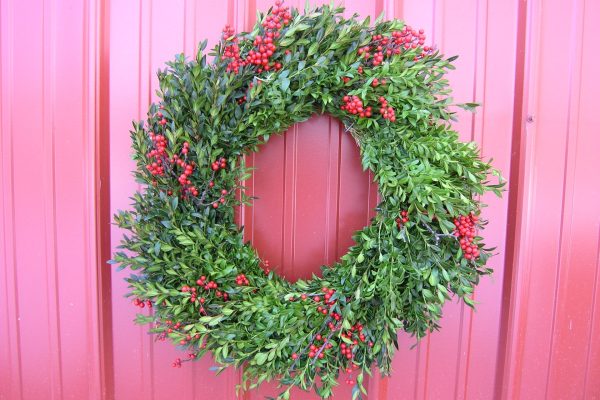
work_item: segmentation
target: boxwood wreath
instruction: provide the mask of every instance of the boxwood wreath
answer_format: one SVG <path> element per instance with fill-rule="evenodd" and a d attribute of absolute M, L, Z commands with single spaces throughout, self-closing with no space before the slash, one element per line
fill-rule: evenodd
<path fill-rule="evenodd" d="M 492 271 L 485 265 L 491 254 L 476 232 L 485 224 L 480 218 L 480 196 L 489 191 L 500 193 L 502 183 L 498 173 L 480 157 L 476 144 L 460 142 L 450 123 L 455 114 L 446 75 L 454 58 L 444 58 L 437 50 L 425 45 L 425 35 L 397 20 L 371 22 L 342 17 L 343 8 L 323 6 L 302 13 L 278 3 L 259 19 L 252 32 L 236 34 L 227 26 L 208 61 L 201 43 L 196 60 L 188 61 L 181 55 L 159 74 L 159 102 L 150 106 L 146 122 L 134 123 L 132 134 L 137 181 L 145 186 L 133 198 L 133 209 L 114 216 L 119 227 L 129 230 L 112 262 L 137 272 L 127 278 L 135 306 L 152 308 L 152 313 L 137 315 L 137 323 L 151 323 L 158 340 L 170 340 L 189 354 L 173 363 L 175 367 L 211 352 L 220 370 L 228 366 L 243 367 L 242 389 L 252 388 L 264 381 L 276 379 L 281 383 L 281 398 L 289 398 L 291 388 L 314 389 L 323 399 L 330 396 L 340 374 L 345 373 L 355 398 L 366 392 L 362 379 L 374 363 L 387 376 L 400 329 L 419 338 L 438 328 L 443 304 L 455 295 L 472 307 L 471 295 L 481 276 Z M 322 267 L 321 275 L 291 283 L 268 269 L 268 261 L 261 260 L 234 221 L 234 207 L 251 202 L 241 186 L 250 174 L 243 157 L 276 134 L 316 113 L 324 113 L 341 120 L 360 148 L 362 166 L 372 171 L 381 197 L 371 224 L 354 234 L 355 243 L 336 265 Z M 489 176 L 498 174 L 498 183 L 489 183 Z M 461 104 L 469 110 L 475 104 Z"/>

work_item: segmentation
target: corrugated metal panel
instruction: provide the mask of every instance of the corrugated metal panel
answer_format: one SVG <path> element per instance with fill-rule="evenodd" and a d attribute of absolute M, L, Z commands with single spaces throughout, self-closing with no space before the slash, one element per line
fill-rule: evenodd
<path fill-rule="evenodd" d="M 100 358 L 98 334 L 95 213 L 95 66 L 96 12 L 94 2 L 58 1 L 7 1 L 0 2 L 1 95 L 0 188 L 2 237 L 0 252 L 3 267 L 0 280 L 0 399 L 86 398 L 100 392 Z"/>
<path fill-rule="evenodd" d="M 600 195 L 598 173 L 600 166 L 597 155 L 600 144 L 597 125 L 597 94 L 600 89 L 597 73 L 600 63 L 598 39 L 600 8 L 597 1 L 532 1 L 525 10 L 527 18 L 525 71 L 522 78 L 525 95 L 522 114 L 526 116 L 522 129 L 523 156 L 518 199 L 516 241 L 516 268 L 512 283 L 514 294 L 509 329 L 511 337 L 508 348 L 505 397 L 517 399 L 600 398 L 600 371 L 598 339 L 598 305 L 600 289 L 598 282 Z M 560 34 L 556 34 L 556 27 L 560 27 Z"/>
<path fill-rule="evenodd" d="M 155 71 L 180 51 L 193 56 L 198 41 L 207 37 L 212 47 L 226 22 L 243 31 L 253 24 L 256 10 L 268 8 L 271 0 L 177 1 L 158 0 L 127 2 L 5 0 L 0 3 L 0 156 L 0 233 L 0 399 L 75 398 L 154 398 L 233 399 L 240 374 L 231 370 L 215 378 L 208 359 L 176 370 L 169 363 L 180 354 L 168 344 L 154 344 L 145 327 L 135 327 L 131 322 L 136 311 L 122 295 L 127 291 L 121 274 L 113 274 L 112 285 L 100 261 L 108 251 L 107 233 L 115 247 L 122 233 L 114 226 L 107 230 L 108 214 L 127 207 L 133 190 L 128 129 L 132 118 L 142 119 L 157 86 Z M 370 378 L 370 399 L 511 399 L 600 398 L 600 288 L 598 284 L 600 225 L 597 152 L 600 147 L 595 118 L 595 98 L 599 89 L 599 3 L 593 0 L 533 1 L 346 0 L 347 14 L 376 17 L 382 11 L 425 29 L 446 54 L 461 54 L 451 78 L 457 101 L 477 101 L 485 104 L 475 116 L 462 112 L 457 126 L 465 140 L 475 140 L 510 180 L 510 195 L 501 200 L 489 197 L 487 241 L 498 246 L 494 278 L 484 280 L 477 290 L 478 312 L 456 304 L 447 305 L 441 329 L 410 350 L 414 341 L 402 333 L 391 379 Z M 367 223 L 377 195 L 369 176 L 361 171 L 356 146 L 334 119 L 315 117 L 272 140 L 248 161 L 258 169 L 249 184 L 258 201 L 241 213 L 248 237 L 279 271 L 292 279 L 303 277 L 340 257 L 351 242 L 350 233 Z M 271 384 L 245 396 L 254 400 L 276 392 Z M 349 388 L 342 384 L 336 397 L 349 399 Z M 302 0 L 287 3 L 303 8 Z M 293 398 L 316 398 L 308 393 Z"/>

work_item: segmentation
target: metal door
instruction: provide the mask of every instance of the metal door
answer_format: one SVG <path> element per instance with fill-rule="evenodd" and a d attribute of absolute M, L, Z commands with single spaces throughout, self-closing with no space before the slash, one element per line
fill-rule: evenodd
<path fill-rule="evenodd" d="M 154 343 L 146 328 L 131 323 L 137 310 L 122 296 L 126 291 L 123 275 L 104 264 L 123 233 L 109 223 L 111 214 L 130 205 L 128 197 L 137 189 L 131 174 L 129 131 L 132 119 L 142 119 L 158 83 L 154 73 L 178 52 L 193 56 L 197 43 L 206 37 L 212 47 L 225 23 L 244 31 L 253 24 L 256 10 L 268 9 L 271 0 L 1 0 L 0 13 L 0 399 L 167 399 L 172 398 L 233 399 L 240 374 L 232 370 L 215 377 L 210 358 L 175 369 L 169 365 L 179 353 L 171 344 Z M 375 17 L 383 12 L 427 31 L 429 39 L 448 55 L 460 54 L 450 78 L 457 102 L 483 102 L 483 106 L 475 116 L 461 111 L 456 126 L 464 140 L 475 140 L 510 181 L 504 199 L 488 198 L 486 240 L 497 247 L 493 277 L 484 279 L 476 291 L 477 312 L 456 303 L 445 306 L 441 332 L 431 334 L 413 349 L 414 340 L 401 333 L 392 378 L 369 378 L 369 400 L 437 399 L 600 399 L 600 196 L 597 109 L 600 62 L 600 2 L 593 0 L 505 0 L 340 0 L 350 14 Z M 248 238 L 273 267 L 290 279 L 305 277 L 339 257 L 351 243 L 351 233 L 366 224 L 378 199 L 375 186 L 360 167 L 356 145 L 337 122 L 326 116 L 316 116 L 275 138 L 248 159 L 257 169 L 247 186 L 259 199 L 240 213 Z M 276 392 L 271 384 L 244 395 L 245 399 L 259 399 Z M 335 398 L 348 399 L 350 388 L 342 383 Z M 305 0 L 292 0 L 288 4 L 303 8 Z M 314 399 L 313 394 L 300 394 L 293 399 Z"/>

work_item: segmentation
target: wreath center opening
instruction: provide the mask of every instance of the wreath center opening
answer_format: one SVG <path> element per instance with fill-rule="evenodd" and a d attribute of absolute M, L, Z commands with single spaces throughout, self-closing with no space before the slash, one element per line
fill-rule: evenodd
<path fill-rule="evenodd" d="M 292 127 L 282 135 L 274 135 L 254 153 L 247 157 L 247 166 L 255 168 L 252 178 L 246 184 L 246 194 L 255 197 L 251 206 L 246 206 L 241 214 L 241 221 L 244 226 L 245 240 L 250 241 L 267 267 L 290 281 L 310 278 L 313 274 L 320 275 L 320 266 L 333 265 L 344 254 L 353 243 L 352 234 L 367 225 L 374 214 L 377 201 L 377 187 L 368 171 L 363 171 L 357 144 L 340 121 L 327 115 L 313 115 L 310 119 Z"/>

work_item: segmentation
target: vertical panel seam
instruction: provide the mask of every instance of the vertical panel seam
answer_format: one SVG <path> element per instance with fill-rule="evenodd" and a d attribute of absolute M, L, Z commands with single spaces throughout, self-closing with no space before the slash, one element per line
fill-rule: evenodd
<path fill-rule="evenodd" d="M 459 323 L 458 325 L 460 328 L 458 332 L 458 350 L 456 356 L 455 374 L 454 385 L 454 399 L 458 399 L 458 393 L 460 375 L 459 370 L 460 372 L 461 359 L 463 340 L 463 328 L 464 324 L 465 312 L 464 303 L 459 305 L 460 311 Z M 464 382 L 463 386 L 466 390 L 468 379 L 469 351 L 469 347 L 470 345 L 469 340 L 470 338 L 468 334 L 467 353 L 465 363 L 465 371 Z M 463 393 L 466 399 L 467 391 L 463 389 Z M 472 317 L 469 321 L 472 322 Z"/>
<path fill-rule="evenodd" d="M 476 7 L 475 45 L 474 64 L 473 91 L 473 102 L 477 102 L 477 93 L 479 78 L 479 69 L 476 67 L 479 60 L 479 47 L 482 40 L 484 44 L 483 48 L 482 89 L 483 92 L 481 96 L 483 102 L 486 98 L 487 80 L 487 67 L 488 46 L 489 8 L 486 3 L 484 13 L 485 17 L 485 21 L 483 29 L 485 37 L 481 38 L 480 7 L 480 2 L 476 1 Z M 475 314 L 473 309 L 466 309 L 464 302 L 461 305 L 461 311 L 459 339 L 459 352 L 457 356 L 457 363 L 456 370 L 458 371 L 460 367 L 460 353 L 462 350 L 463 338 L 464 320 L 465 312 L 468 312 L 468 328 L 466 344 L 466 349 L 465 370 L 463 386 L 463 393 L 465 400 L 468 396 L 468 388 L 470 368 L 472 331 Z M 485 105 L 481 110 L 482 115 L 481 122 L 480 152 L 483 153 L 485 132 L 485 116 L 486 110 Z M 475 141 L 476 116 L 474 112 L 471 117 L 471 140 Z M 455 398 L 458 398 L 459 373 L 456 373 Z M 473 299 L 477 293 L 477 289 L 474 289 Z"/>
<path fill-rule="evenodd" d="M 586 357 L 583 389 L 584 391 L 584 398 L 586 395 L 588 382 L 590 363 L 592 351 L 592 337 L 597 316 L 596 315 L 596 307 L 598 288 L 598 282 L 600 274 L 600 228 L 599 226 L 596 247 L 596 262 L 594 276 L 594 281 L 592 294 L 591 311 L 591 319 L 587 342 L 588 346 Z M 583 1 L 581 36 L 579 43 L 584 43 L 585 31 L 586 0 Z M 583 51 L 581 51 L 579 65 L 580 69 L 579 74 L 579 89 L 581 88 L 583 75 Z M 578 109 L 577 125 L 579 128 L 579 116 L 581 112 L 581 108 Z M 581 89 L 580 89 L 579 94 L 578 104 L 581 104 Z"/>
<path fill-rule="evenodd" d="M 293 128 L 292 162 L 292 207 L 291 211 L 292 215 L 291 238 L 291 273 L 290 275 L 295 281 L 296 277 L 296 267 L 295 263 L 296 259 L 297 215 L 297 198 L 298 194 L 297 190 L 298 176 L 298 169 L 297 165 L 298 161 L 298 124 L 295 124 Z"/>
<path fill-rule="evenodd" d="M 183 11 L 183 16 L 182 21 L 183 19 L 182 40 L 182 53 L 186 53 L 187 47 L 186 49 L 187 42 L 186 37 L 187 39 L 187 0 L 183 0 L 184 2 L 182 9 Z"/>
<path fill-rule="evenodd" d="M 197 57 L 198 49 L 198 39 L 197 35 L 198 31 L 197 25 L 198 7 L 197 8 L 198 3 L 197 1 L 193 1 L 193 13 L 194 17 L 193 22 L 193 42 L 192 57 Z"/>
<path fill-rule="evenodd" d="M 342 138 L 344 127 L 340 122 L 338 125 L 338 138 L 337 177 L 337 183 L 336 206 L 336 218 L 335 241 L 335 260 L 339 259 L 340 253 L 339 248 L 339 244 L 340 216 L 340 210 L 341 188 L 341 177 L 342 155 Z"/>
<path fill-rule="evenodd" d="M 16 337 L 17 349 L 16 349 L 18 364 L 19 392 L 21 399 L 23 395 L 23 377 L 21 350 L 20 313 L 20 307 L 18 293 L 18 266 L 16 244 L 16 236 L 15 223 L 16 219 L 15 212 L 15 191 L 14 184 L 15 180 L 14 171 L 14 144 L 13 140 L 14 134 L 14 120 L 13 109 L 11 105 L 10 110 L 9 124 L 10 136 L 10 167 L 11 189 L 11 204 L 12 208 L 11 212 L 12 224 L 13 275 L 14 279 L 13 290 L 14 296 L 13 300 L 15 316 Z M 14 4 L 12 0 L 7 1 L 10 9 L 9 18 L 9 51 L 9 75 L 11 78 L 9 81 L 9 99 L 12 101 L 14 97 L 14 37 Z"/>
<path fill-rule="evenodd" d="M 483 65 L 484 65 L 482 73 L 483 75 L 482 80 L 483 84 L 482 91 L 482 101 L 486 100 L 487 92 L 487 75 L 488 55 L 489 21 L 489 7 L 486 1 L 485 12 L 484 43 L 483 50 Z M 484 148 L 486 118 L 487 110 L 484 106 L 482 109 L 481 128 L 481 141 L 480 146 L 482 152 Z"/>
<path fill-rule="evenodd" d="M 101 221 L 94 212 L 89 211 L 96 207 L 96 176 L 102 172 L 97 167 L 95 158 L 97 130 L 95 122 L 99 119 L 95 112 L 89 113 L 91 102 L 96 110 L 98 91 L 96 85 L 96 74 L 100 69 L 101 61 L 98 50 L 100 48 L 97 34 L 100 27 L 98 9 L 94 9 L 96 17 L 93 21 L 96 35 L 90 33 L 91 16 L 89 2 L 84 2 L 82 9 L 82 62 L 81 66 L 82 80 L 82 94 L 81 110 L 82 116 L 81 129 L 84 133 L 82 141 L 83 176 L 84 188 L 83 233 L 84 241 L 83 256 L 85 287 L 86 330 L 86 346 L 88 353 L 88 396 L 98 395 L 103 398 L 108 385 L 104 384 L 104 357 L 102 340 L 103 336 L 103 315 L 101 305 L 103 294 L 103 282 L 99 273 L 93 274 L 97 267 L 90 259 L 92 255 L 96 256 L 103 250 L 100 240 L 101 234 L 95 236 L 91 229 L 99 232 Z M 90 101 L 90 92 L 93 92 L 94 100 Z M 93 84 L 94 89 L 90 90 L 90 80 Z M 95 55 L 90 58 L 90 52 Z M 92 57 L 94 63 L 89 63 Z"/>
<path fill-rule="evenodd" d="M 592 347 L 592 335 L 594 330 L 594 326 L 596 318 L 596 307 L 598 288 L 598 282 L 600 274 L 600 226 L 599 226 L 596 244 L 596 262 L 594 276 L 593 292 L 591 308 L 591 319 L 589 332 L 588 337 L 588 344 L 589 344 L 586 357 L 584 380 L 583 388 L 584 392 L 584 399 L 586 398 L 587 386 L 588 382 L 590 359 L 591 361 Z"/>
<path fill-rule="evenodd" d="M 500 398 L 519 398 L 517 393 L 521 382 L 519 367 L 522 358 L 519 351 L 523 344 L 518 338 L 519 326 L 526 317 L 526 310 L 517 303 L 521 284 L 526 285 L 528 280 L 528 270 L 523 271 L 523 277 L 517 270 L 517 262 L 526 267 L 528 263 L 520 263 L 521 253 L 521 242 L 527 242 L 528 223 L 521 207 L 526 201 L 527 191 L 520 185 L 527 183 L 524 171 L 528 162 L 527 151 L 527 137 L 524 119 L 527 108 L 526 102 L 530 97 L 531 60 L 537 55 L 530 55 L 535 27 L 533 23 L 532 2 L 517 1 L 517 21 L 515 59 L 515 71 L 511 152 L 513 154 L 510 165 L 509 192 L 507 219 L 505 261 L 505 272 L 502 289 L 504 296 L 502 304 L 500 330 L 501 343 L 498 348 L 499 367 L 496 374 L 495 393 Z M 527 292 L 524 292 L 522 302 L 528 303 Z"/>
<path fill-rule="evenodd" d="M 562 190 L 560 204 L 560 222 L 558 232 L 558 252 L 556 256 L 556 280 L 554 283 L 552 306 L 552 321 L 550 327 L 550 339 L 548 365 L 546 372 L 546 387 L 544 391 L 544 398 L 548 398 L 548 391 L 550 384 L 550 376 L 552 369 L 552 364 L 554 357 L 556 318 L 561 277 L 561 270 L 563 251 L 563 244 L 565 225 L 565 208 L 568 182 L 569 160 L 569 152 L 572 151 L 570 146 L 571 138 L 573 134 L 570 128 L 571 122 L 573 95 L 573 74 L 575 66 L 575 58 L 572 54 L 578 49 L 575 40 L 575 32 L 577 29 L 577 0 L 571 0 L 571 27 L 570 38 L 571 48 L 569 49 L 568 86 L 569 98 L 567 102 L 567 108 L 566 112 L 567 118 L 565 125 L 566 129 L 565 136 L 565 148 L 563 160 L 563 165 Z"/>
<path fill-rule="evenodd" d="M 332 130 L 333 118 L 329 117 L 328 122 L 328 150 L 329 156 L 327 162 L 327 177 L 326 188 L 327 186 L 325 206 L 326 211 L 325 218 L 325 231 L 326 233 L 324 243 L 324 258 L 323 265 L 328 265 L 330 258 L 330 235 L 331 203 L 332 169 Z"/>
<path fill-rule="evenodd" d="M 48 317 L 48 328 L 49 334 L 47 338 L 50 348 L 57 351 L 52 351 L 48 361 L 49 363 L 50 384 L 52 396 L 56 398 L 62 398 L 62 370 L 61 363 L 62 353 L 60 329 L 60 319 L 59 286 L 57 263 L 56 193 L 55 139 L 54 134 L 55 106 L 54 65 L 53 55 L 55 48 L 55 37 L 53 29 L 54 9 L 51 0 L 42 0 L 42 52 L 41 56 L 42 64 L 42 108 L 43 152 L 45 160 L 44 164 L 49 165 L 45 173 L 44 188 L 49 189 L 49 196 L 44 196 L 43 202 L 45 259 L 47 298 L 46 308 Z M 45 44 L 47 39 L 49 43 L 49 52 Z M 48 114 L 48 105 L 50 109 Z"/>
<path fill-rule="evenodd" d="M 90 24 L 89 13 L 89 2 L 83 2 L 81 19 L 82 23 L 82 42 L 81 46 L 82 56 L 81 68 L 82 78 L 81 124 L 82 140 L 81 152 L 82 156 L 83 186 L 83 211 L 82 215 L 83 251 L 83 257 L 85 289 L 86 335 L 86 348 L 88 352 L 88 368 L 87 372 L 88 382 L 88 395 L 95 393 L 102 395 L 102 382 L 95 382 L 95 367 L 99 367 L 101 354 L 99 348 L 94 348 L 94 336 L 100 338 L 100 331 L 94 332 L 92 319 L 98 317 L 96 322 L 101 321 L 101 317 L 94 314 L 92 297 L 96 295 L 96 303 L 101 300 L 101 290 L 94 292 L 93 287 L 94 283 L 91 278 L 92 264 L 90 260 L 90 249 L 92 245 L 90 231 L 90 204 L 94 204 L 94 197 L 93 186 L 90 194 L 90 186 L 89 173 L 94 178 L 96 174 L 95 164 L 90 164 L 89 153 L 90 134 L 95 139 L 96 130 L 89 130 L 89 115 L 87 111 L 89 107 L 89 67 L 90 63 L 89 54 L 90 37 L 89 28 Z M 101 383 L 98 387 L 93 387 L 96 383 Z M 98 360 L 98 365 L 94 366 L 95 360 Z M 99 394 L 94 389 L 100 390 Z M 101 289 L 100 285 L 96 287 Z"/>
<path fill-rule="evenodd" d="M 90 10 L 87 11 L 88 19 L 86 24 L 87 28 L 88 44 L 92 49 L 88 52 L 87 63 L 92 72 L 88 78 L 92 77 L 94 96 L 91 100 L 88 93 L 86 98 L 94 107 L 86 107 L 90 114 L 85 114 L 91 121 L 95 139 L 87 145 L 92 148 L 89 154 L 94 170 L 91 180 L 95 210 L 88 212 L 95 218 L 90 224 L 93 228 L 89 234 L 96 246 L 93 251 L 95 263 L 89 263 L 97 267 L 88 279 L 93 280 L 97 296 L 95 304 L 97 321 L 91 325 L 97 330 L 98 340 L 97 349 L 100 353 L 95 361 L 99 363 L 99 383 L 102 399 L 114 399 L 114 356 L 113 339 L 111 269 L 107 268 L 106 262 L 110 257 L 111 243 L 110 196 L 110 48 L 110 0 L 96 1 L 94 3 L 94 14 L 90 16 Z M 94 21 L 93 32 L 94 43 L 89 43 L 90 31 L 90 21 Z M 95 61 L 90 67 L 90 53 Z"/>
<path fill-rule="evenodd" d="M 414 386 L 413 389 L 413 399 L 416 400 L 418 397 L 419 381 L 419 377 L 420 365 L 422 361 L 421 352 L 422 347 L 421 342 L 417 342 L 416 355 L 416 364 L 415 369 L 416 369 Z"/>
<path fill-rule="evenodd" d="M 17 262 L 15 222 L 14 157 L 14 146 L 13 142 L 14 130 L 13 122 L 14 118 L 12 105 L 11 103 L 14 97 L 14 41 L 14 8 L 12 0 L 7 0 L 6 7 L 8 10 L 6 20 L 8 34 L 6 36 L 8 58 L 2 58 L 2 68 L 0 68 L 0 72 L 4 70 L 3 65 L 7 61 L 7 74 L 10 78 L 6 84 L 8 93 L 8 132 L 9 143 L 8 150 L 10 163 L 9 168 L 10 193 L 8 197 L 10 198 L 11 238 L 13 289 L 12 303 L 14 320 L 8 319 L 9 325 L 14 322 L 14 329 L 16 348 L 9 349 L 9 353 L 12 361 L 13 354 L 16 354 L 17 367 L 16 367 L 18 398 L 22 399 L 23 394 L 22 369 L 20 323 L 19 312 Z M 8 273 L 9 267 L 6 263 L 7 257 L 5 253 L 5 267 L 6 284 L 8 289 L 9 284 Z M 6 228 L 6 210 L 3 210 L 5 216 L 3 220 L 4 229 Z M 6 296 L 7 302 L 7 308 L 10 308 L 9 303 L 9 295 L 7 290 Z M 9 236 L 4 230 L 5 235 L 4 240 L 6 241 Z M 13 393 L 14 388 L 10 388 L 8 393 Z M 4 96 L 4 91 L 1 92 L 2 96 Z M 2 83 L 5 76 L 2 76 Z M 1 3 L 0 4 L 0 10 L 2 10 Z M 0 39 L 0 44 L 4 42 Z M 4 119 L 4 111 L 2 116 Z M 12 372 L 9 376 L 13 376 Z"/>
<path fill-rule="evenodd" d="M 143 50 L 142 44 L 143 20 L 142 1 L 144 0 L 139 0 L 139 4 L 138 11 L 139 9 L 138 18 L 138 75 L 138 91 L 137 89 L 138 97 L 138 119 L 140 119 L 142 113 L 141 109 L 142 99 L 141 101 L 142 95 L 142 48 Z"/>
<path fill-rule="evenodd" d="M 473 60 L 474 64 L 473 69 L 473 76 L 472 101 L 476 103 L 477 87 L 478 77 L 479 77 L 477 65 L 478 61 L 479 45 L 478 47 L 479 39 L 479 30 L 480 26 L 479 15 L 480 2 L 477 0 L 476 5 L 475 16 L 476 14 L 475 22 L 474 55 Z M 475 141 L 475 113 L 471 113 L 471 141 Z"/>
<path fill-rule="evenodd" d="M 288 135 L 284 134 L 283 137 L 283 157 L 282 180 L 282 203 L 281 226 L 281 237 L 280 260 L 279 271 L 282 275 L 284 273 L 283 269 L 284 261 L 286 253 L 285 249 L 286 247 L 285 239 L 286 237 L 285 233 L 286 225 L 286 214 L 287 192 L 287 186 L 285 181 L 287 174 L 287 146 L 288 148 L 287 139 Z"/>
<path fill-rule="evenodd" d="M 425 362 L 424 377 L 423 382 L 424 386 L 423 399 L 428 399 L 429 379 L 429 370 L 431 350 L 431 336 L 429 333 L 426 338 L 426 349 Z"/>

